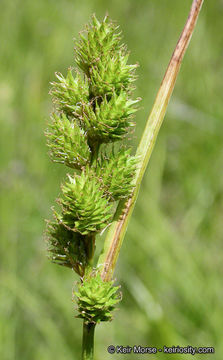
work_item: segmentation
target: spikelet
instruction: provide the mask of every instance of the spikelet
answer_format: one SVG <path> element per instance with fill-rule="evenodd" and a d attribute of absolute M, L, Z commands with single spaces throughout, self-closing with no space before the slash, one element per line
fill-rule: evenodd
<path fill-rule="evenodd" d="M 87 137 L 85 132 L 78 124 L 75 120 L 69 120 L 63 112 L 60 116 L 53 114 L 53 121 L 50 125 L 48 131 L 46 132 L 47 140 L 47 144 L 49 148 L 50 152 L 50 156 L 53 161 L 64 164 L 72 168 L 79 169 L 84 167 L 90 163 L 91 151 L 87 141 Z"/>
<path fill-rule="evenodd" d="M 82 78 L 79 72 L 76 71 L 76 77 L 74 78 L 72 74 L 72 70 L 71 67 L 68 71 L 66 79 L 61 73 L 56 73 L 56 76 L 59 82 L 51 82 L 52 87 L 50 91 L 53 101 L 57 110 L 62 111 L 67 115 L 72 116 L 77 116 L 81 111 L 81 105 L 84 103 L 88 103 L 89 99 L 89 86 L 87 80 Z"/>
<path fill-rule="evenodd" d="M 123 139 L 131 130 L 135 125 L 132 119 L 133 114 L 137 111 L 136 103 L 138 103 L 139 99 L 134 100 L 128 99 L 128 94 L 122 90 L 119 95 L 113 94 L 108 101 L 108 97 L 100 98 L 96 99 L 94 106 L 94 109 L 92 105 L 84 107 L 83 120 L 83 124 L 88 134 L 89 138 L 95 139 L 101 143 L 113 142 L 119 140 Z"/>
<path fill-rule="evenodd" d="M 104 193 L 101 189 L 101 184 L 95 176 L 88 170 L 82 172 L 80 176 L 76 174 L 74 177 L 68 176 L 68 180 L 62 187 L 62 196 L 58 201 L 62 208 L 62 215 L 56 215 L 59 219 L 66 227 L 83 235 L 87 235 L 90 233 L 100 232 L 111 220 L 112 216 L 111 209 L 112 207 Z"/>
<path fill-rule="evenodd" d="M 92 18 L 92 24 L 86 27 L 86 32 L 80 35 L 80 40 L 76 42 L 76 62 L 80 69 L 86 74 L 90 81 L 91 94 L 94 96 L 112 95 L 114 92 L 118 94 L 123 90 L 128 91 L 132 89 L 132 84 L 135 80 L 135 70 L 138 65 L 128 65 L 127 63 L 129 55 L 125 45 L 120 44 L 121 34 L 118 30 L 118 27 L 109 21 L 107 15 L 104 19 L 101 24 L 94 15 Z"/>
<path fill-rule="evenodd" d="M 133 181 L 137 165 L 137 158 L 134 156 L 130 156 L 130 151 L 123 148 L 116 152 L 113 150 L 109 157 L 102 156 L 100 161 L 97 166 L 96 169 L 97 176 L 101 179 L 105 190 L 111 196 L 112 200 L 119 200 L 122 198 L 128 198 L 134 189 L 134 185 Z"/>
<path fill-rule="evenodd" d="M 81 276 L 83 276 L 85 267 L 87 263 L 86 254 L 86 244 L 82 235 L 78 233 L 72 231 L 65 227 L 61 222 L 55 221 L 48 221 L 47 226 L 47 234 L 48 250 L 50 253 L 50 257 L 53 262 L 59 265 L 65 266 L 70 268 L 77 272 Z"/>
<path fill-rule="evenodd" d="M 99 273 L 96 274 L 92 274 L 84 277 L 83 281 L 79 283 L 78 287 L 78 291 L 75 291 L 74 294 L 77 298 L 78 312 L 79 313 L 77 317 L 84 319 L 86 323 L 98 323 L 102 321 L 112 321 L 112 312 L 115 308 L 116 304 L 121 300 L 121 296 L 119 292 L 119 286 L 113 286 L 114 281 L 104 282 L 101 278 Z"/>

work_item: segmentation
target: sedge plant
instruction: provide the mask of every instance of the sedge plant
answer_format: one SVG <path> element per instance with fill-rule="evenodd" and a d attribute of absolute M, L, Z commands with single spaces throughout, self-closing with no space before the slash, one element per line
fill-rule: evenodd
<path fill-rule="evenodd" d="M 113 274 L 127 226 L 137 198 L 141 181 L 147 165 L 171 95 L 184 54 L 194 29 L 203 0 L 194 0 L 187 22 L 172 57 L 160 88 L 136 154 L 132 156 L 130 147 L 126 145 L 126 140 L 133 131 L 135 124 L 133 120 L 140 99 L 134 97 L 134 86 L 136 65 L 128 64 L 129 53 L 121 40 L 121 34 L 118 27 L 106 17 L 100 23 L 95 15 L 75 43 L 75 57 L 76 69 L 69 68 L 66 76 L 57 73 L 50 92 L 55 107 L 46 134 L 50 157 L 53 161 L 67 166 L 70 170 L 61 188 L 61 193 L 57 201 L 58 206 L 53 209 L 53 220 L 47 221 L 47 238 L 50 257 L 54 263 L 70 268 L 80 277 L 74 293 L 74 300 L 76 304 L 76 316 L 83 319 L 83 330 L 82 359 L 93 359 L 95 326 L 101 322 L 112 320 L 114 310 L 121 299 L 119 287 L 114 285 Z M 102 240 L 98 235 L 108 228 L 102 252 L 97 261 L 95 257 L 96 244 Z"/>

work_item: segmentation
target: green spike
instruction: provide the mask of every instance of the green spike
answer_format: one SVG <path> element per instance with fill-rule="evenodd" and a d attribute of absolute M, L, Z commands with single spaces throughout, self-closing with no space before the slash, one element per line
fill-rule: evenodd
<path fill-rule="evenodd" d="M 90 162 L 91 152 L 87 142 L 87 138 L 86 134 L 84 130 L 80 128 L 76 121 L 70 120 L 63 114 L 59 116 L 53 113 L 53 120 L 48 129 L 46 133 L 47 140 L 47 144 L 49 148 L 50 152 L 50 156 L 53 161 L 64 164 L 72 168 L 79 169 L 87 166 Z"/>
<path fill-rule="evenodd" d="M 78 308 L 78 317 L 84 319 L 86 323 L 98 323 L 102 321 L 112 321 L 112 313 L 115 308 L 117 304 L 121 299 L 121 295 L 118 291 L 120 286 L 114 287 L 113 285 L 114 281 L 104 282 L 101 278 L 99 273 L 94 273 L 84 277 L 82 281 L 78 284 L 77 291 L 74 291 L 74 295 L 76 296 Z"/>
<path fill-rule="evenodd" d="M 111 221 L 112 215 L 111 211 L 112 205 L 109 204 L 109 200 L 101 188 L 101 183 L 92 171 L 84 170 L 79 177 L 79 175 L 74 175 L 74 177 L 69 176 L 67 181 L 62 187 L 62 197 L 58 200 L 62 208 L 62 214 L 59 218 L 62 223 L 71 230 L 79 232 L 83 235 L 87 235 L 92 232 L 99 232 Z"/>

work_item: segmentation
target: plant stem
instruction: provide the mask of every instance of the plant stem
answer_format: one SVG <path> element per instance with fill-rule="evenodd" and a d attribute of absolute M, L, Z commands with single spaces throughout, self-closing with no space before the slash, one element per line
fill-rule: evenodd
<path fill-rule="evenodd" d="M 94 358 L 94 335 L 96 323 L 87 323 L 83 320 L 83 327 L 82 348 L 82 360 L 93 360 Z M 91 272 L 93 268 L 93 259 L 95 248 L 95 234 L 88 236 L 85 237 L 86 253 L 88 260 L 88 264 L 85 269 L 85 273 Z M 100 143 L 95 142 L 90 145 L 91 151 L 92 151 L 91 158 L 91 164 L 92 166 L 93 162 L 97 160 L 100 145 L 98 144 Z"/>
<path fill-rule="evenodd" d="M 100 144 L 97 142 L 92 142 L 89 144 L 91 151 L 91 164 L 92 166 L 93 162 L 97 160 L 98 156 L 99 148 L 100 148 Z"/>
<path fill-rule="evenodd" d="M 82 351 L 82 360 L 93 360 L 94 356 L 94 339 L 95 323 L 87 323 L 83 322 L 83 332 Z"/>
<path fill-rule="evenodd" d="M 173 91 L 183 58 L 189 43 L 195 27 L 197 19 L 201 9 L 204 0 L 194 0 L 185 26 L 174 51 L 160 87 L 155 101 L 139 145 L 136 154 L 139 159 L 138 169 L 137 170 L 135 180 L 135 188 L 131 197 L 127 202 L 121 200 L 120 202 L 106 238 L 103 252 L 99 258 L 98 266 L 102 266 L 101 271 L 101 275 L 104 281 L 109 281 L 112 277 L 126 230 L 138 195 L 142 179 L 156 141 L 157 136 L 166 112 L 167 107 Z"/>

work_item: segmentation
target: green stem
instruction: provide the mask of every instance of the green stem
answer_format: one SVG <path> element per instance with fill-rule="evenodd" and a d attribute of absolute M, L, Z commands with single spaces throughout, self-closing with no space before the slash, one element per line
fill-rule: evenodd
<path fill-rule="evenodd" d="M 106 238 L 103 252 L 99 258 L 98 264 L 101 268 L 101 275 L 104 281 L 109 281 L 112 277 L 126 230 L 138 195 L 142 179 L 156 141 L 157 136 L 164 118 L 168 104 L 172 94 L 184 55 L 194 30 L 198 16 L 200 12 L 203 2 L 203 0 L 193 0 L 191 10 L 185 26 L 177 44 L 169 64 L 152 109 L 139 145 L 136 154 L 139 159 L 138 169 L 136 173 L 135 182 L 135 188 L 131 198 L 126 202 L 121 200 L 114 217 L 114 221 L 110 227 Z"/>
<path fill-rule="evenodd" d="M 94 233 L 90 233 L 90 234 L 85 236 L 83 239 L 83 240 L 85 244 L 85 251 L 88 264 L 89 265 L 93 265 L 93 259 L 95 251 L 95 235 Z"/>
<path fill-rule="evenodd" d="M 94 356 L 94 339 L 95 323 L 87 323 L 83 322 L 83 333 L 82 352 L 82 360 L 93 360 Z"/>
<path fill-rule="evenodd" d="M 96 141 L 94 142 L 90 142 L 89 144 L 91 151 L 91 165 L 95 162 L 97 161 L 98 157 L 99 150 L 100 146 L 100 143 Z"/>

